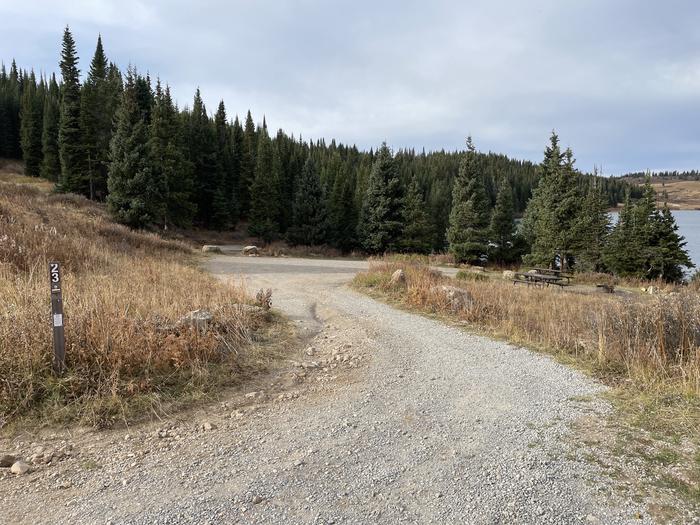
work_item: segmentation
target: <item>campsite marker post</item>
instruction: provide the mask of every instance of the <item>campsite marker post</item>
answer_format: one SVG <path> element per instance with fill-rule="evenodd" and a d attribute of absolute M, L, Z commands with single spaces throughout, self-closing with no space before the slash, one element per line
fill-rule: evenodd
<path fill-rule="evenodd" d="M 61 374 L 65 368 L 65 339 L 63 313 L 61 278 L 60 265 L 58 262 L 49 262 L 49 268 L 51 307 L 53 334 L 53 347 L 54 355 L 53 366 L 55 374 Z"/>

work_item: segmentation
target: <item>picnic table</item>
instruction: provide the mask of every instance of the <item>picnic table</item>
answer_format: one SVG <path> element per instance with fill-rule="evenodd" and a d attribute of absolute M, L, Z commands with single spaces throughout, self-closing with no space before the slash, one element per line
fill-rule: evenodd
<path fill-rule="evenodd" d="M 567 280 L 569 283 L 572 277 L 573 279 L 573 275 L 566 273 L 561 270 L 554 269 L 548 268 L 533 268 L 537 273 L 545 275 L 550 275 L 562 277 L 562 278 Z"/>
<path fill-rule="evenodd" d="M 568 280 L 569 276 L 543 273 L 536 271 L 536 273 L 516 273 L 512 283 L 517 284 L 521 284 L 539 286 L 543 286 L 555 285 L 563 288 L 563 287 L 568 285 Z M 566 278 L 567 282 L 563 282 Z"/>

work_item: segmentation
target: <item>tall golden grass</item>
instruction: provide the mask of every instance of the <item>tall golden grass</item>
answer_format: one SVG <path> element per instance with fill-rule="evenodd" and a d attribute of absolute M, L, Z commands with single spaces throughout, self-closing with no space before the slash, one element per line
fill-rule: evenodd
<path fill-rule="evenodd" d="M 221 284 L 194 266 L 190 249 L 183 243 L 165 240 L 152 233 L 137 232 L 111 222 L 102 207 L 75 195 L 54 195 L 30 186 L 0 182 L 0 425 L 31 412 L 54 415 L 56 419 L 74 418 L 105 424 L 132 401 L 158 400 L 184 392 L 207 390 L 216 381 L 234 382 L 240 375 L 240 352 L 262 320 L 236 305 L 249 300 L 240 286 Z M 62 264 L 68 371 L 62 378 L 52 375 L 52 351 L 47 262 L 58 261 Z M 206 331 L 177 321 L 196 308 L 212 312 L 215 318 Z"/>
<path fill-rule="evenodd" d="M 449 315 L 521 344 L 543 347 L 584 364 L 609 380 L 629 382 L 643 389 L 673 386 L 675 391 L 700 397 L 700 293 L 687 288 L 675 293 L 651 296 L 639 294 L 613 295 L 601 293 L 575 293 L 571 291 L 517 287 L 509 281 L 490 280 L 465 283 L 446 277 L 423 264 L 407 262 L 372 262 L 368 272 L 357 275 L 355 283 L 358 287 L 374 289 L 391 298 L 413 307 Z M 441 283 L 464 287 L 474 297 L 472 306 L 458 312 L 451 312 L 449 303 L 435 287 Z M 389 285 L 391 273 L 400 268 L 404 270 L 407 278 L 405 287 Z"/>

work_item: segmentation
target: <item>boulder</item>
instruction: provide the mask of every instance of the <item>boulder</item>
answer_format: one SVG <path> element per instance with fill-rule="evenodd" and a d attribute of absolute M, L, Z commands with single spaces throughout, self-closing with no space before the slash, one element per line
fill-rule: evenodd
<path fill-rule="evenodd" d="M 504 280 L 513 280 L 516 278 L 516 274 L 514 271 L 508 270 L 504 270 L 502 276 Z"/>
<path fill-rule="evenodd" d="M 393 286 L 402 285 L 406 284 L 406 279 L 405 272 L 401 269 L 397 269 L 392 275 L 389 284 Z"/>
<path fill-rule="evenodd" d="M 11 473 L 17 475 L 23 475 L 28 472 L 30 468 L 28 464 L 21 460 L 16 462 L 11 466 L 10 471 Z"/>
<path fill-rule="evenodd" d="M 452 286 L 447 286 L 443 285 L 431 288 L 432 293 L 442 296 L 447 302 L 450 308 L 454 313 L 469 308 L 473 303 L 473 296 L 466 290 Z"/>
<path fill-rule="evenodd" d="M 213 314 L 206 310 L 199 309 L 191 312 L 186 315 L 180 319 L 179 324 L 189 326 L 193 326 L 199 329 L 205 329 L 213 320 Z"/>
<path fill-rule="evenodd" d="M 242 251 L 243 255 L 250 256 L 258 255 L 259 251 L 257 247 L 253 245 L 248 245 L 250 246 L 245 246 Z"/>
<path fill-rule="evenodd" d="M 219 254 L 224 253 L 223 252 L 220 246 L 212 245 L 204 245 L 202 248 L 202 252 L 207 253 L 217 253 Z"/>

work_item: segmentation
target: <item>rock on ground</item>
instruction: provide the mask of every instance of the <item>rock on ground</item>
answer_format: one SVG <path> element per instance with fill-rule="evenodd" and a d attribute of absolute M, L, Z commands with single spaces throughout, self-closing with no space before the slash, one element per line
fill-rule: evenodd
<path fill-rule="evenodd" d="M 472 295 L 466 290 L 452 286 L 442 285 L 431 288 L 432 293 L 442 297 L 446 301 L 453 312 L 456 312 L 470 308 L 473 303 Z"/>
<path fill-rule="evenodd" d="M 405 272 L 401 269 L 397 269 L 392 275 L 389 284 L 393 286 L 403 285 L 406 283 L 406 279 Z"/>

